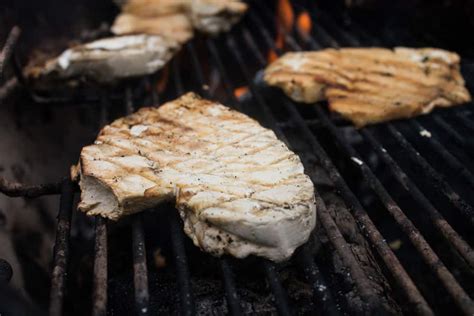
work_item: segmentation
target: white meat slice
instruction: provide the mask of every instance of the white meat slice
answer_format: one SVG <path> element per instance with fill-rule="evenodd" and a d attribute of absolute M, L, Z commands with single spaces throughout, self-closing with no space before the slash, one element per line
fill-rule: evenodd
<path fill-rule="evenodd" d="M 145 75 L 154 73 L 163 67 L 172 57 L 180 47 L 177 42 L 160 36 L 140 35 L 133 35 L 129 36 L 121 36 L 101 39 L 85 44 L 76 46 L 65 51 L 58 57 L 48 61 L 44 67 L 37 67 L 30 71 L 28 75 L 32 79 L 56 80 L 61 79 L 71 79 L 85 77 L 100 82 L 109 82 L 125 78 Z"/>
<path fill-rule="evenodd" d="M 215 255 L 229 254 L 241 258 L 250 255 L 262 256 L 278 262 L 289 258 L 296 248 L 307 240 L 315 225 L 316 215 L 313 183 L 305 173 L 300 159 L 279 140 L 272 131 L 262 127 L 254 120 L 215 102 L 205 100 L 189 93 L 158 108 L 145 108 L 132 115 L 122 118 L 103 128 L 94 144 L 83 148 L 80 157 L 79 169 L 74 168 L 74 173 L 80 172 L 81 200 L 78 208 L 90 215 L 99 215 L 115 220 L 127 215 L 152 207 L 164 200 L 174 200 L 184 223 L 185 232 L 193 240 L 194 244 Z"/>

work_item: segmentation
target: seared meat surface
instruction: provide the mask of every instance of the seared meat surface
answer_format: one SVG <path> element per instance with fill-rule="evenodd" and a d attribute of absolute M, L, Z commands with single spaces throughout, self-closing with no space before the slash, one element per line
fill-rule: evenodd
<path fill-rule="evenodd" d="M 299 102 L 311 103 L 321 100 L 328 100 L 330 110 L 335 111 L 359 127 L 366 125 L 402 118 L 408 118 L 431 112 L 434 107 L 447 107 L 469 102 L 471 98 L 460 72 L 460 59 L 457 54 L 439 49 L 429 48 L 417 49 L 398 47 L 392 50 L 380 48 L 359 48 L 327 49 L 320 51 L 287 53 L 266 68 L 264 78 L 267 84 L 281 88 L 292 99 Z"/>
<path fill-rule="evenodd" d="M 215 102 L 204 100 L 193 94 L 189 93 L 158 108 L 145 108 L 132 115 L 117 120 L 103 128 L 94 144 L 83 148 L 78 168 L 73 168 L 80 174 L 81 200 L 78 208 L 90 215 L 100 215 L 114 220 L 152 207 L 165 200 L 174 200 L 184 223 L 185 232 L 197 246 L 208 252 L 218 255 L 227 253 L 240 258 L 250 255 L 263 256 L 276 261 L 287 259 L 297 247 L 306 241 L 315 225 L 316 214 L 313 183 L 305 173 L 299 157 L 287 148 L 272 131 L 262 127 L 254 120 Z"/>

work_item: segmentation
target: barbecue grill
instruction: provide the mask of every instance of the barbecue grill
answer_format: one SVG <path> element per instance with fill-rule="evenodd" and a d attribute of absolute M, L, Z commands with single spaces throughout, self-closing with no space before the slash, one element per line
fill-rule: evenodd
<path fill-rule="evenodd" d="M 316 187 L 317 227 L 309 242 L 300 248 L 289 262 L 278 264 L 262 259 L 214 258 L 199 251 L 183 233 L 182 223 L 172 205 L 163 205 L 114 224 L 100 217 L 95 218 L 93 244 L 86 248 L 92 262 L 80 267 L 79 240 L 71 241 L 70 233 L 76 223 L 88 223 L 83 214 L 73 211 L 79 187 L 67 178 L 56 183 L 27 185 L 0 179 L 0 190 L 8 196 L 32 198 L 47 195 L 60 195 L 52 264 L 49 315 L 93 315 L 212 314 L 312 314 L 331 315 L 354 314 L 474 314 L 474 260 L 472 228 L 474 224 L 474 182 L 473 143 L 469 136 L 474 131 L 474 114 L 470 105 L 439 110 L 430 115 L 357 129 L 327 110 L 326 104 L 303 105 L 294 103 L 279 91 L 264 85 L 259 71 L 266 66 L 271 55 L 280 55 L 286 51 L 315 50 L 330 47 L 357 46 L 428 46 L 443 47 L 443 42 L 429 34 L 411 34 L 406 27 L 390 26 L 378 29 L 365 26 L 347 13 L 320 8 L 315 1 L 300 1 L 292 6 L 292 15 L 301 18 L 289 27 L 278 8 L 269 1 L 252 1 L 246 17 L 231 31 L 216 38 L 198 37 L 189 42 L 161 75 L 142 78 L 126 83 L 122 91 L 104 89 L 92 98 L 57 99 L 53 96 L 38 96 L 27 87 L 14 56 L 15 46 L 21 39 L 19 27 L 12 28 L 0 57 L 0 73 L 12 63 L 17 75 L 5 79 L 0 91 L 1 100 L 11 95 L 13 90 L 28 94 L 43 106 L 59 102 L 65 103 L 84 102 L 100 109 L 99 124 L 103 126 L 113 118 L 128 114 L 142 106 L 157 106 L 188 91 L 193 91 L 255 117 L 265 126 L 270 128 L 300 156 Z M 463 58 L 462 70 L 468 86 L 474 82 L 474 66 Z M 157 80 L 163 81 L 167 72 L 168 83 L 163 91 L 157 92 Z M 165 257 L 166 267 L 158 267 L 155 262 L 157 257 Z"/>

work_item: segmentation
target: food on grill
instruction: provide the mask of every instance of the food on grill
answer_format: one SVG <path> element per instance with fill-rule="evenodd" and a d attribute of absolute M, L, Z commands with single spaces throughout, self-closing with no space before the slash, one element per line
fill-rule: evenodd
<path fill-rule="evenodd" d="M 123 5 L 122 9 L 122 13 L 118 15 L 112 27 L 112 31 L 116 34 L 126 34 L 137 33 L 156 34 L 170 36 L 183 43 L 192 36 L 192 29 L 193 27 L 203 32 L 211 34 L 217 34 L 224 31 L 228 31 L 234 24 L 238 22 L 247 9 L 247 5 L 239 0 L 180 0 L 176 1 L 170 0 L 130 0 Z M 178 29 L 175 35 L 173 29 Z M 183 33 L 189 36 L 183 36 Z"/>
<path fill-rule="evenodd" d="M 192 22 L 195 28 L 203 32 L 211 34 L 217 34 L 221 32 L 229 31 L 234 24 L 238 22 L 247 9 L 247 5 L 241 1 L 233 0 L 193 0 L 191 6 L 190 14 Z"/>
<path fill-rule="evenodd" d="M 103 128 L 94 144 L 83 148 L 80 157 L 80 162 L 73 172 L 80 174 L 81 200 L 78 208 L 90 215 L 98 215 L 116 220 L 126 215 L 150 208 L 165 200 L 174 200 L 184 223 L 184 230 L 197 246 L 218 256 L 227 253 L 240 258 L 253 254 L 278 261 L 288 258 L 298 246 L 306 241 L 315 225 L 316 210 L 313 184 L 304 171 L 299 157 L 288 149 L 273 133 L 245 115 L 211 101 L 203 100 L 191 92 L 158 108 L 145 108 L 132 115 L 122 118 Z"/>
<path fill-rule="evenodd" d="M 65 51 L 58 57 L 49 61 L 43 66 L 27 68 L 27 77 L 47 86 L 47 81 L 60 81 L 66 79 L 75 79 L 85 77 L 101 82 L 111 82 L 119 79 L 150 74 L 159 70 L 169 61 L 180 46 L 177 42 L 160 36 L 142 35 L 132 35 L 107 38 L 76 46 Z"/>
<path fill-rule="evenodd" d="M 131 34 L 137 34 L 141 33 L 145 34 L 160 35 L 177 41 L 182 44 L 192 38 L 193 34 L 193 28 L 189 19 L 185 14 L 177 13 L 178 14 L 173 14 L 161 16 L 158 18 L 137 16 L 130 14 L 120 14 L 116 19 L 111 29 L 113 33 L 118 35 Z"/>
<path fill-rule="evenodd" d="M 460 72 L 460 59 L 457 54 L 439 49 L 429 48 L 417 49 L 398 47 L 392 50 L 380 48 L 357 48 L 327 49 L 320 51 L 287 53 L 266 68 L 264 78 L 267 84 L 281 88 L 292 99 L 299 102 L 311 103 L 321 100 L 328 99 L 329 108 L 351 121 L 358 127 L 399 118 L 407 118 L 431 112 L 434 107 L 448 107 L 468 102 L 471 98 Z"/>

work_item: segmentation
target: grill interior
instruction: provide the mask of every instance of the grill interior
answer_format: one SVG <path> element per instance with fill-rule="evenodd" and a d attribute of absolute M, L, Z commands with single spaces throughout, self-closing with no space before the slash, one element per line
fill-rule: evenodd
<path fill-rule="evenodd" d="M 230 32 L 215 38 L 198 37 L 186 44 L 182 51 L 162 74 L 128 82 L 118 90 L 103 89 L 93 96 L 77 95 L 74 100 L 32 95 L 40 103 L 86 103 L 99 108 L 99 122 L 101 126 L 142 106 L 157 106 L 188 91 L 194 91 L 252 116 L 271 129 L 299 155 L 315 185 L 318 215 L 317 227 L 309 242 L 298 250 L 290 262 L 277 264 L 261 259 L 214 258 L 199 251 L 183 233 L 182 223 L 172 205 L 165 205 L 114 224 L 98 217 L 92 221 L 74 210 L 77 186 L 69 180 L 34 187 L 1 182 L 1 190 L 11 196 L 61 195 L 51 277 L 49 311 L 51 315 L 66 315 L 195 314 L 315 314 L 328 315 L 351 314 L 474 314 L 474 303 L 468 293 L 474 293 L 474 253 L 472 249 L 474 216 L 473 143 L 469 136 L 474 130 L 472 106 L 456 107 L 413 119 L 382 124 L 357 130 L 327 110 L 326 104 L 303 105 L 293 103 L 278 90 L 264 86 L 258 71 L 267 65 L 267 55 L 271 51 L 280 56 L 284 51 L 314 50 L 330 47 L 357 46 L 428 46 L 443 47 L 443 42 L 428 34 L 415 34 L 402 27 L 368 27 L 350 16 L 320 9 L 313 0 L 293 5 L 295 16 L 308 13 L 312 22 L 309 34 L 295 24 L 290 31 L 275 23 L 276 7 L 265 1 L 251 1 L 251 8 L 243 21 Z M 462 71 L 469 88 L 474 81 L 474 68 L 469 58 L 463 58 Z M 9 59 L 19 32 L 15 29 L 4 47 L 2 68 Z M 0 90 L 0 96 L 12 87 L 23 84 L 19 76 L 6 81 Z M 154 88 L 165 76 L 169 72 L 167 88 L 159 93 Z M 93 238 L 80 232 L 80 228 L 93 226 Z M 280 46 L 274 41 L 278 34 L 283 35 L 284 45 Z M 164 268 L 159 263 L 163 257 L 167 260 Z"/>

